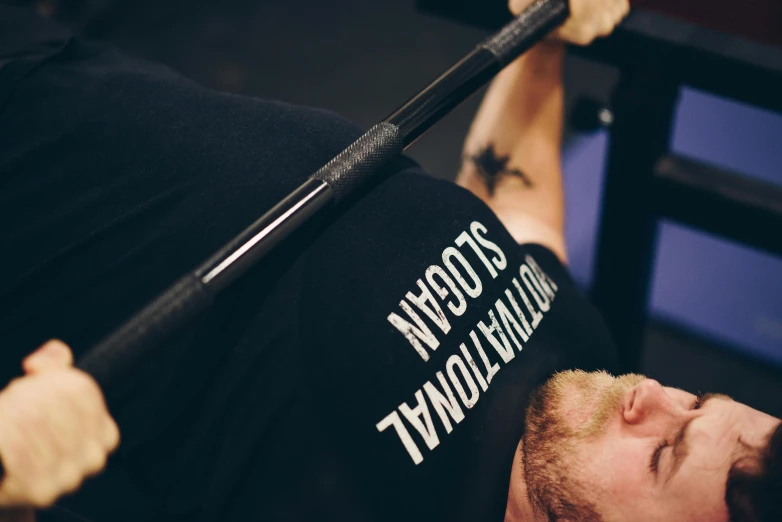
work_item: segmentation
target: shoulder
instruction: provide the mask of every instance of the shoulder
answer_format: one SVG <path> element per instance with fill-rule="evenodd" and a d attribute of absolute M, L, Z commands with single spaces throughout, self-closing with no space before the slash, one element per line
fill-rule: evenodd
<path fill-rule="evenodd" d="M 52 56 L 12 82 L 6 77 L 0 92 L 5 111 L 3 122 L 29 121 L 24 127 L 53 127 L 51 132 L 64 131 L 79 126 L 79 131 L 100 128 L 108 133 L 127 132 L 139 127 L 151 136 L 183 141 L 194 135 L 208 136 L 216 140 L 222 138 L 220 146 L 225 151 L 243 147 L 269 148 L 276 143 L 287 147 L 308 150 L 314 147 L 347 144 L 362 134 L 359 127 L 327 110 L 299 106 L 277 101 L 217 91 L 201 85 L 164 65 L 129 56 L 108 45 L 73 37 Z M 269 136 L 258 142 L 259 135 Z"/>

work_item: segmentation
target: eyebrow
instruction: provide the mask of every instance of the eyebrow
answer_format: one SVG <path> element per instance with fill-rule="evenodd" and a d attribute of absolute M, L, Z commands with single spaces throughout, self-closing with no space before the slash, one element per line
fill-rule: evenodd
<path fill-rule="evenodd" d="M 694 418 L 690 418 L 681 428 L 678 432 L 674 440 L 672 449 L 673 459 L 671 470 L 668 474 L 665 483 L 668 483 L 675 475 L 681 467 L 689 452 L 689 447 L 686 438 L 687 430 Z M 724 397 L 724 395 L 713 393 L 707 393 L 702 396 L 700 403 L 700 408 L 703 408 L 708 401 L 712 399 Z"/>

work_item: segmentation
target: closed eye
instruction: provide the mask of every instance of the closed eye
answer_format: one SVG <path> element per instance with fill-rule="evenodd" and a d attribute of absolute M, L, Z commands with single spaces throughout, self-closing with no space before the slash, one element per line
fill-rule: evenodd
<path fill-rule="evenodd" d="M 662 440 L 658 445 L 652 454 L 650 461 L 649 468 L 652 473 L 656 475 L 658 472 L 659 466 L 659 462 L 663 451 L 668 445 L 667 441 Z"/>

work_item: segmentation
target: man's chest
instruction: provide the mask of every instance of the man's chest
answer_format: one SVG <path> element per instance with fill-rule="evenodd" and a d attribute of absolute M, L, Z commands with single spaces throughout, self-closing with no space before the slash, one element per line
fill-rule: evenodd
<path fill-rule="evenodd" d="M 503 244 L 482 222 L 474 221 L 419 259 L 415 268 L 400 254 L 394 269 L 381 269 L 380 261 L 342 266 L 339 280 L 353 284 L 323 286 L 323 281 L 304 281 L 318 288 L 319 296 L 305 297 L 301 303 L 307 318 L 318 317 L 302 341 L 302 360 L 320 424 L 367 488 L 366 496 L 384 511 L 404 517 L 408 509 L 423 510 L 446 504 L 454 516 L 502 504 L 512 459 L 522 428 L 528 393 L 565 360 L 546 324 L 562 320 L 554 317 L 560 288 L 533 257 L 514 244 Z"/>

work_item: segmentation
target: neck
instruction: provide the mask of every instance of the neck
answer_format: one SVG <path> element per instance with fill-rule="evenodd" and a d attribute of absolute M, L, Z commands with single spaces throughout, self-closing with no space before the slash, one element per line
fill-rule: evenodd
<path fill-rule="evenodd" d="M 536 519 L 532 505 L 529 500 L 527 487 L 525 479 L 523 459 L 523 439 L 518 446 L 513 461 L 510 480 L 508 498 L 505 515 L 505 522 L 534 522 Z"/>

